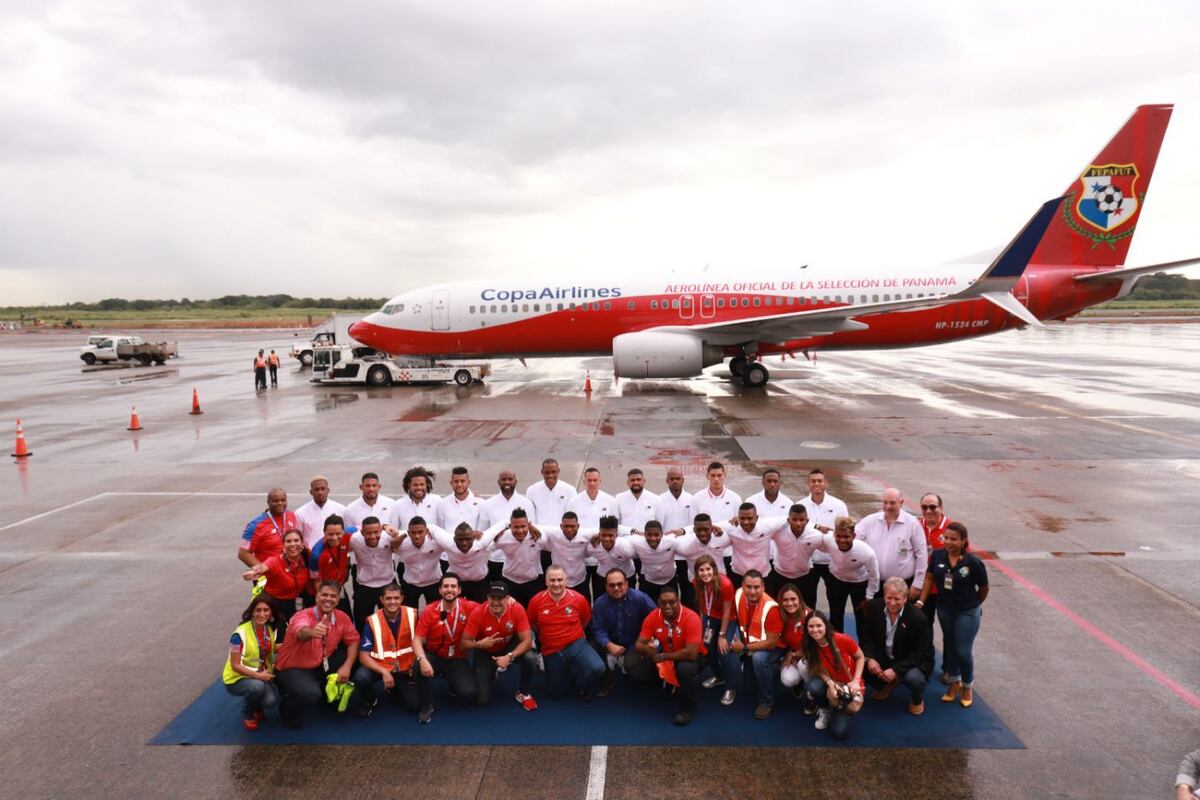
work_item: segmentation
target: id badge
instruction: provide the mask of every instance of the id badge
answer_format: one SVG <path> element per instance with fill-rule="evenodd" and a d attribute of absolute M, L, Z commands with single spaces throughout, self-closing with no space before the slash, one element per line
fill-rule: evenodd
<path fill-rule="evenodd" d="M 328 673 L 330 668 L 328 657 L 324 657 L 322 660 L 322 666 L 323 672 Z"/>
<path fill-rule="evenodd" d="M 448 650 L 448 657 L 453 658 L 455 653 L 455 646 L 451 644 Z"/>
<path fill-rule="evenodd" d="M 706 646 L 712 644 L 714 638 L 715 630 L 712 628 L 706 628 L 704 635 L 704 643 Z"/>
<path fill-rule="evenodd" d="M 943 586 L 944 590 L 950 591 L 953 587 L 953 576 L 951 571 L 947 571 L 944 576 Z"/>
<path fill-rule="evenodd" d="M 298 596 L 294 600 L 294 605 L 295 611 L 300 612 L 303 608 L 303 603 L 302 598 Z"/>

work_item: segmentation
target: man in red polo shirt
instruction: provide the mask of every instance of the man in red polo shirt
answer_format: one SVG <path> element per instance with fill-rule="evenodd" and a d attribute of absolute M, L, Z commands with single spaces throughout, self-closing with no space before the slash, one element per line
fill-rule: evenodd
<path fill-rule="evenodd" d="M 276 660 L 277 682 L 283 694 L 280 710 L 281 719 L 286 728 L 297 729 L 302 727 L 301 715 L 306 709 L 317 705 L 322 696 L 328 675 L 336 672 L 338 683 L 348 682 L 352 668 L 357 661 L 359 637 L 349 616 L 337 609 L 341 586 L 332 581 L 323 581 L 318 584 L 315 607 L 298 612 L 290 623 Z"/>
<path fill-rule="evenodd" d="M 635 648 L 640 657 L 635 664 L 630 676 L 634 681 L 649 682 L 661 676 L 667 683 L 677 686 L 677 707 L 673 723 L 681 726 L 689 724 L 694 717 L 701 667 L 700 657 L 707 652 L 702 640 L 702 627 L 700 617 L 696 612 L 681 605 L 678 590 L 671 584 L 661 588 L 658 600 L 658 608 L 647 616 L 643 623 Z"/>
<path fill-rule="evenodd" d="M 943 501 L 939 494 L 927 493 L 921 497 L 920 504 L 922 525 L 930 554 L 935 550 L 943 547 L 942 536 L 951 520 L 943 511 Z M 914 604 L 923 611 L 931 630 L 936 618 L 938 588 L 935 582 L 932 588 L 931 593 L 923 604 L 919 601 Z"/>
<path fill-rule="evenodd" d="M 596 651 L 587 642 L 584 631 L 590 620 L 591 612 L 588 602 L 581 594 L 567 588 L 565 568 L 553 564 L 546 572 L 545 579 L 548 588 L 534 596 L 528 607 L 529 621 L 537 637 L 546 676 L 548 694 L 553 698 L 563 698 L 573 682 L 581 699 L 587 701 L 604 673 L 604 665 Z"/>
<path fill-rule="evenodd" d="M 316 543 L 309 557 L 309 569 L 321 581 L 334 581 L 343 587 L 349 575 L 350 559 L 350 546 L 353 530 L 346 532 L 343 518 L 338 515 L 330 515 L 323 522 L 323 538 Z M 348 615 L 352 613 L 349 599 L 343 588 L 338 608 Z"/>
<path fill-rule="evenodd" d="M 445 677 L 453 694 L 466 703 L 474 704 L 477 693 L 475 677 L 467 658 L 469 651 L 462 642 L 470 613 L 476 608 L 476 603 L 461 597 L 461 581 L 456 573 L 448 572 L 441 579 L 439 590 L 441 598 L 440 602 L 427 605 L 418 620 L 413 646 L 416 661 L 419 667 L 416 679 L 420 702 L 418 722 L 424 724 L 431 723 L 434 709 L 432 680 L 439 675 Z"/>
<path fill-rule="evenodd" d="M 239 546 L 238 557 L 247 567 L 253 567 L 272 555 L 280 555 L 283 550 L 283 535 L 290 529 L 300 530 L 299 523 L 293 512 L 287 510 L 287 495 L 283 489 L 276 487 L 269 491 L 267 497 L 267 510 L 254 518 L 245 526 Z"/>
<path fill-rule="evenodd" d="M 531 692 L 532 677 L 538 665 L 532 646 L 532 634 L 527 615 L 523 607 L 509 596 L 509 588 L 504 580 L 492 582 L 488 590 L 488 602 L 475 608 L 469 616 L 462 641 L 464 648 L 475 651 L 474 666 L 477 688 L 477 705 L 484 706 L 490 702 L 492 687 L 496 674 L 515 663 L 519 664 L 519 690 L 514 699 L 528 711 L 536 710 L 537 706 Z"/>

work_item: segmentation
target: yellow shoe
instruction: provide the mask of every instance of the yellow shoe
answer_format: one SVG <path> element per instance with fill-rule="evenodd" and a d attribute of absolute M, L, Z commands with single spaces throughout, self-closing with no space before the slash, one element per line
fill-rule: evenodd
<path fill-rule="evenodd" d="M 971 687 L 963 687 L 962 689 L 961 696 L 959 701 L 961 706 L 964 708 L 969 708 L 973 703 L 973 691 Z"/>
<path fill-rule="evenodd" d="M 962 689 L 962 684 L 960 680 L 950 683 L 945 694 L 940 698 L 944 702 L 953 702 L 958 698 Z"/>

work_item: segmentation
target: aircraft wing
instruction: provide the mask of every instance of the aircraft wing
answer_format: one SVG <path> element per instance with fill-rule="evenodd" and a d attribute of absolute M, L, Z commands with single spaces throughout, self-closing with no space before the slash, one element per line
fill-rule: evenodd
<path fill-rule="evenodd" d="M 751 319 L 684 326 L 665 326 L 661 329 L 703 332 L 706 340 L 719 345 L 740 344 L 751 341 L 783 342 L 791 339 L 865 329 L 869 326 L 855 318 L 884 312 L 901 311 L 940 306 L 949 303 L 983 297 L 1030 324 L 1042 324 L 1009 293 L 1022 274 L 1064 198 L 1059 197 L 1045 203 L 980 276 L 969 286 L 959 292 L 921 298 L 810 309 Z"/>
<path fill-rule="evenodd" d="M 1140 267 L 1124 268 L 1084 274 L 1075 276 L 1075 280 L 1083 282 L 1116 279 L 1124 279 L 1182 267 L 1200 263 L 1200 257 Z"/>

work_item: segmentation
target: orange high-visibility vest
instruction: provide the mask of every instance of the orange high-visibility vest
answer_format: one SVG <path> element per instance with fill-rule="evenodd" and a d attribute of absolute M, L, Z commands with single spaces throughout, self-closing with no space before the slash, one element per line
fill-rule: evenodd
<path fill-rule="evenodd" d="M 279 359 L 277 354 L 273 353 L 268 356 L 269 363 L 273 366 L 279 366 Z"/>
<path fill-rule="evenodd" d="M 748 603 L 744 596 L 743 590 L 739 588 L 735 595 L 735 604 L 738 623 L 747 639 L 746 643 L 748 644 L 765 640 L 764 622 L 767 615 L 771 609 L 776 607 L 777 603 L 764 592 L 756 606 L 753 618 L 748 620 Z"/>
<path fill-rule="evenodd" d="M 375 612 L 368 620 L 372 634 L 373 646 L 369 656 L 388 665 L 391 671 L 408 672 L 411 668 L 414 660 L 412 644 L 415 625 L 415 609 L 402 605 L 397 634 L 393 637 L 390 626 L 382 609 Z"/>
<path fill-rule="evenodd" d="M 254 363 L 256 369 L 266 369 L 266 361 L 262 356 L 257 356 Z"/>

